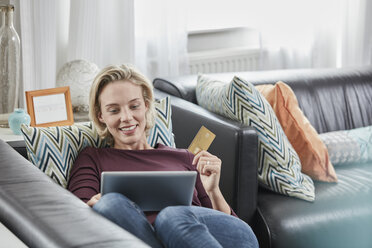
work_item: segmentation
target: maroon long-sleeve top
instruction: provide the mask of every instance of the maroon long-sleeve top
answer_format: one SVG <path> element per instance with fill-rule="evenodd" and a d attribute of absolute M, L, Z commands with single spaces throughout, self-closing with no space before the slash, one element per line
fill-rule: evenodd
<path fill-rule="evenodd" d="M 192 162 L 194 155 L 185 149 L 177 149 L 158 144 L 155 149 L 139 150 L 126 150 L 111 148 L 97 148 L 87 147 L 79 154 L 74 164 L 70 174 L 70 178 L 68 184 L 68 189 L 86 203 L 93 196 L 100 192 L 100 187 L 101 173 L 104 171 L 197 171 Z M 196 181 L 195 188 L 193 196 L 192 205 L 212 208 L 212 204 L 203 186 L 198 173 Z M 153 223 L 157 214 L 156 212 L 147 212 L 145 213 L 150 223 Z M 232 210 L 232 213 L 235 217 L 236 215 Z"/>

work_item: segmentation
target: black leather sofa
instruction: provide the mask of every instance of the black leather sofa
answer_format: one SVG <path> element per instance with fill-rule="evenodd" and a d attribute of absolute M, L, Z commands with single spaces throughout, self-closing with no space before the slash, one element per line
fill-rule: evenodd
<path fill-rule="evenodd" d="M 221 182 L 221 189 L 227 200 L 240 217 L 251 225 L 259 239 L 260 247 L 372 247 L 372 163 L 350 167 L 340 167 L 335 169 L 340 181 L 336 184 L 315 182 L 316 192 L 316 201 L 312 203 L 284 196 L 262 189 L 257 182 L 257 134 L 253 129 L 207 111 L 196 104 L 195 93 L 196 75 L 182 77 L 154 79 L 156 97 L 172 94 L 172 121 L 177 147 L 187 147 L 202 124 L 218 135 L 210 148 L 211 152 L 219 156 L 223 162 Z M 59 186 L 27 161 L 24 142 L 12 142 L 8 144 L 0 139 L 0 221 L 29 247 L 146 247 L 145 244 L 114 224 L 97 214 L 69 192 Z M 356 69 L 334 69 L 267 71 L 218 74 L 210 75 L 230 82 L 233 75 L 238 75 L 256 84 L 271 83 L 281 80 L 290 85 L 298 98 L 299 104 L 305 114 L 319 133 L 372 125 L 372 68 L 360 68 Z"/>
<path fill-rule="evenodd" d="M 210 112 L 197 105 L 195 91 L 197 74 L 179 77 L 157 78 L 153 81 L 157 96 L 172 95 L 172 111 L 173 129 L 178 147 L 187 147 L 200 127 L 204 125 L 217 135 L 210 148 L 211 152 L 220 157 L 223 163 L 221 182 L 221 188 L 227 200 L 241 218 L 252 226 L 258 238 L 261 247 L 279 247 L 284 248 L 297 247 L 372 247 L 372 162 L 351 166 L 335 167 L 339 183 L 327 183 L 315 181 L 316 199 L 313 203 L 277 194 L 260 187 L 257 181 L 257 135 L 253 129 Z M 229 82 L 235 74 L 255 84 L 273 84 L 280 80 L 288 84 L 296 94 L 300 107 L 310 122 L 319 133 L 357 128 L 372 125 L 372 67 L 335 69 L 316 69 L 265 71 L 213 74 L 209 76 Z"/>
<path fill-rule="evenodd" d="M 123 229 L 95 212 L 83 202 L 71 193 L 57 184 L 28 161 L 24 158 L 27 156 L 24 143 L 23 141 L 11 142 L 8 144 L 0 139 L 0 222 L 19 238 L 23 243 L 29 247 L 46 248 L 59 247 L 63 248 L 72 247 L 149 247 L 140 240 Z"/>

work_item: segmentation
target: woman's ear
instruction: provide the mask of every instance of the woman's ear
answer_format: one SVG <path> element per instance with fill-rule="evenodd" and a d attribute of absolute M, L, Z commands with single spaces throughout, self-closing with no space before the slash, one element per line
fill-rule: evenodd
<path fill-rule="evenodd" d="M 98 119 L 100 122 L 105 124 L 104 118 L 102 116 L 102 112 L 99 112 L 97 115 Z"/>

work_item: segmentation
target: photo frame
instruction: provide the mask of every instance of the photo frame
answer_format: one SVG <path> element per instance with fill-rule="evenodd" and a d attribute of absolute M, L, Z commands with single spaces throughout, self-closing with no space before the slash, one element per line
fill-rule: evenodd
<path fill-rule="evenodd" d="M 25 92 L 27 105 L 27 110 L 31 118 L 30 126 L 38 127 L 61 126 L 66 126 L 74 124 L 70 90 L 71 89 L 67 86 L 61 87 L 47 89 L 28 91 Z"/>

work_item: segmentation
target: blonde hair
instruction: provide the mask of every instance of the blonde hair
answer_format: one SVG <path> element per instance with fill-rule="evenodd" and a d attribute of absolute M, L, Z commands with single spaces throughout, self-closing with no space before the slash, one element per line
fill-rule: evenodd
<path fill-rule="evenodd" d="M 102 138 L 106 139 L 109 145 L 114 145 L 114 140 L 106 125 L 98 120 L 98 116 L 101 112 L 101 105 L 99 99 L 101 93 L 105 86 L 111 83 L 118 81 L 128 81 L 134 84 L 141 86 L 142 90 L 142 94 L 146 105 L 147 105 L 148 109 L 145 115 L 146 119 L 146 124 L 145 131 L 147 137 L 149 134 L 149 130 L 154 126 L 155 118 L 154 102 L 153 91 L 153 87 L 149 80 L 132 66 L 123 64 L 124 65 L 112 65 L 105 68 L 100 71 L 95 78 L 91 87 L 89 99 L 89 117 L 93 122 L 97 129 L 98 133 Z"/>

